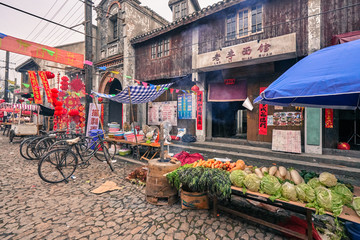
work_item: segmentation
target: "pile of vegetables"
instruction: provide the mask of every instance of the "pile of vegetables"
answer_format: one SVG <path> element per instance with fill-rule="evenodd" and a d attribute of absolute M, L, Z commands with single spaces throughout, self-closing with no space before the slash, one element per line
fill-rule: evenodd
<path fill-rule="evenodd" d="M 230 199 L 231 195 L 231 184 L 229 176 L 229 172 L 225 171 L 221 169 L 200 167 L 196 167 L 194 168 L 189 165 L 185 165 L 181 167 L 166 175 L 169 182 L 179 190 L 180 187 L 186 191 L 195 192 L 206 192 L 212 197 L 216 197 L 220 200 L 225 200 Z"/>
<path fill-rule="evenodd" d="M 214 168 L 226 170 L 231 172 L 237 170 L 244 170 L 246 166 L 245 167 L 245 162 L 242 160 L 237 160 L 236 162 L 230 163 L 230 161 L 222 162 L 223 161 L 218 161 L 214 159 L 208 159 L 207 161 L 203 160 L 200 160 L 194 163 L 193 162 L 193 167 L 199 167 L 201 166 L 207 168 Z"/>

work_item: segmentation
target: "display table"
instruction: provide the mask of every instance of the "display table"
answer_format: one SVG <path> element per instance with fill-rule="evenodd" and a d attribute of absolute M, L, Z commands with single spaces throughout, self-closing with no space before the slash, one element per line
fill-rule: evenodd
<path fill-rule="evenodd" d="M 273 203 L 269 198 L 270 196 L 266 194 L 260 194 L 262 193 L 248 191 L 244 194 L 241 188 L 236 187 L 232 186 L 232 195 L 247 199 L 248 199 L 263 203 L 278 207 L 294 212 L 305 215 L 307 223 L 307 236 L 280 226 L 246 214 L 239 212 L 229 208 L 219 205 L 217 199 L 214 199 L 214 211 L 215 217 L 218 209 L 262 225 L 275 229 L 279 231 L 298 238 L 303 239 L 312 239 L 312 213 L 315 212 L 315 209 L 305 207 L 306 204 L 304 203 L 289 201 L 275 200 Z M 355 211 L 348 207 L 344 206 L 341 214 L 338 218 L 344 220 L 353 222 L 360 223 L 360 218 Z M 359 197 L 360 193 L 360 188 L 355 186 L 354 191 L 354 195 Z M 328 215 L 332 215 L 333 213 L 327 212 Z"/>

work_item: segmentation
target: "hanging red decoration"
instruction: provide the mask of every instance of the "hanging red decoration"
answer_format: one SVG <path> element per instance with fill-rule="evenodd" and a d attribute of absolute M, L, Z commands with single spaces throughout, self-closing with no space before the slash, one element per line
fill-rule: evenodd
<path fill-rule="evenodd" d="M 25 101 L 23 99 L 19 99 L 18 102 L 23 103 Z"/>
<path fill-rule="evenodd" d="M 63 76 L 62 78 L 61 76 L 61 80 L 65 81 L 69 81 L 69 78 L 67 76 Z"/>
<path fill-rule="evenodd" d="M 69 116 L 74 117 L 79 115 L 79 111 L 77 109 L 73 109 L 69 111 L 68 114 Z"/>
<path fill-rule="evenodd" d="M 197 93 L 199 91 L 199 87 L 196 85 L 195 85 L 190 89 L 193 91 Z"/>
<path fill-rule="evenodd" d="M 98 101 L 100 104 L 103 102 L 103 98 L 101 97 L 100 98 L 99 96 Z"/>
<path fill-rule="evenodd" d="M 80 99 L 79 97 L 67 97 L 64 101 L 65 106 L 70 109 L 74 108 L 80 105 L 81 104 Z"/>
<path fill-rule="evenodd" d="M 35 99 L 31 98 L 28 98 L 28 101 L 33 101 Z"/>
<path fill-rule="evenodd" d="M 54 88 L 52 88 L 51 91 L 53 93 L 58 93 L 59 92 L 58 89 Z"/>
<path fill-rule="evenodd" d="M 82 89 L 83 88 L 85 87 L 84 83 L 77 77 L 77 78 L 72 80 L 70 84 L 71 90 L 75 91 L 76 92 L 80 92 Z"/>
<path fill-rule="evenodd" d="M 0 103 L 2 103 L 6 101 L 4 99 L 0 99 Z"/>
<path fill-rule="evenodd" d="M 45 72 L 47 79 L 51 79 L 55 78 L 55 74 L 49 71 L 47 71 Z"/>

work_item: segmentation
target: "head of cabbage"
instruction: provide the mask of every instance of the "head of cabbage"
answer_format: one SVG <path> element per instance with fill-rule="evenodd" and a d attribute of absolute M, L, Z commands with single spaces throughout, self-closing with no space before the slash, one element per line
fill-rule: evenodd
<path fill-rule="evenodd" d="M 333 189 L 333 191 L 337 193 L 342 199 L 343 204 L 350 204 L 352 202 L 353 194 L 344 184 L 337 184 Z"/>
<path fill-rule="evenodd" d="M 319 180 L 321 183 L 327 187 L 332 187 L 336 185 L 337 183 L 337 178 L 333 174 L 326 172 L 324 172 L 319 175 Z"/>
<path fill-rule="evenodd" d="M 247 174 L 249 175 L 245 176 L 244 183 L 245 187 L 249 190 L 255 192 L 259 191 L 261 179 L 255 174 L 253 173 L 251 174 Z"/>
<path fill-rule="evenodd" d="M 298 199 L 302 202 L 306 202 L 310 203 L 314 201 L 315 199 L 315 193 L 314 189 L 307 184 L 303 183 L 296 185 L 296 191 Z"/>
<path fill-rule="evenodd" d="M 293 201 L 297 201 L 297 195 L 295 185 L 289 182 L 285 182 L 281 187 L 281 193 L 283 198 Z"/>
<path fill-rule="evenodd" d="M 320 208 L 322 208 L 319 212 L 320 214 L 325 213 L 321 210 L 329 211 L 332 212 L 335 217 L 340 215 L 342 211 L 343 206 L 342 197 L 332 190 L 328 189 L 324 187 L 319 187 L 315 189 L 316 195 L 316 200 Z"/>
<path fill-rule="evenodd" d="M 360 197 L 354 197 L 353 200 L 352 205 L 358 216 L 360 216 Z"/>
<path fill-rule="evenodd" d="M 230 176 L 230 180 L 232 184 L 233 185 L 237 187 L 243 187 L 243 183 L 244 179 L 247 174 L 247 173 L 241 170 L 236 170 L 232 172 L 231 172 Z"/>
<path fill-rule="evenodd" d="M 269 175 L 265 175 L 261 180 L 260 186 L 260 190 L 265 193 L 271 195 L 275 195 L 279 193 L 281 188 L 281 185 L 279 181 L 275 176 Z"/>
<path fill-rule="evenodd" d="M 318 187 L 323 186 L 320 181 L 319 178 L 314 178 L 310 179 L 307 183 L 308 185 L 314 189 Z"/>

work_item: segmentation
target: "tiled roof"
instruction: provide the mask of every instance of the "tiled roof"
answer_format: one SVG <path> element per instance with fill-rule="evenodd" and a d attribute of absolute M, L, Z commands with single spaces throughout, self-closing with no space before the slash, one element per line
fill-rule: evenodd
<path fill-rule="evenodd" d="M 131 38 L 131 43 L 134 44 L 140 43 L 148 40 L 152 38 L 160 35 L 175 29 L 182 26 L 189 24 L 198 20 L 205 17 L 237 4 L 241 2 L 244 2 L 246 0 L 225 0 L 218 2 L 211 5 L 191 14 L 179 19 L 164 26 L 153 30 L 141 35 L 137 36 L 132 39 Z"/>

